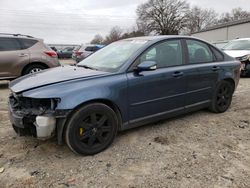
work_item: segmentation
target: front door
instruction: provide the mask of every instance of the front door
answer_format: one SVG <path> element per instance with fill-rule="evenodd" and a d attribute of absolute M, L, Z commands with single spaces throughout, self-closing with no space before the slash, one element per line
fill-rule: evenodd
<path fill-rule="evenodd" d="M 153 71 L 144 71 L 139 73 L 133 72 L 129 72 L 127 75 L 128 79 L 129 111 L 130 120 L 134 121 L 159 115 L 166 113 L 170 113 L 184 109 L 185 99 L 186 86 L 185 75 L 185 65 L 183 65 L 183 58 L 181 40 L 169 40 L 156 45 L 145 51 L 137 60 L 136 63 L 137 65 L 144 61 L 155 61 L 157 64 L 157 69 Z"/>

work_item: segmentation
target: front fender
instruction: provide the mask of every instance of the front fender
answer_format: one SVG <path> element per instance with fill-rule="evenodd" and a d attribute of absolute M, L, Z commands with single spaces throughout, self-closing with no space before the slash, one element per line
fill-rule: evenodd
<path fill-rule="evenodd" d="M 27 91 L 22 94 L 24 97 L 37 98 L 59 98 L 60 100 L 57 105 L 56 109 L 61 110 L 70 110 L 74 109 L 80 105 L 89 101 L 96 100 L 107 100 L 111 102 L 117 106 L 126 120 L 128 116 L 127 115 L 127 78 L 125 74 L 115 74 L 117 75 L 112 75 L 96 78 L 85 80 L 80 80 L 82 79 L 72 81 L 68 81 L 56 84 L 53 84 Z"/>

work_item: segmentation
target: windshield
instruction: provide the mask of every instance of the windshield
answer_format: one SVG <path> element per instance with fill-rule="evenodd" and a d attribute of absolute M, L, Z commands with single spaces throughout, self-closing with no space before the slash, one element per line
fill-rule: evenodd
<path fill-rule="evenodd" d="M 79 63 L 77 66 L 90 67 L 90 68 L 102 71 L 109 72 L 114 72 L 118 71 L 131 56 L 133 54 L 147 42 L 148 41 L 142 40 L 123 40 L 125 41 L 121 41 L 115 42 L 107 46 L 93 54 L 88 57 Z"/>
<path fill-rule="evenodd" d="M 250 40 L 234 40 L 236 41 L 232 41 L 223 47 L 223 50 L 250 50 Z"/>

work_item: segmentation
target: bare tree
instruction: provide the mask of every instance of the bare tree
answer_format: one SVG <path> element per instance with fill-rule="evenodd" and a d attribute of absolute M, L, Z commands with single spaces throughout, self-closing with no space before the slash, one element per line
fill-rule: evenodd
<path fill-rule="evenodd" d="M 220 19 L 219 19 L 218 23 L 225 23 L 233 21 L 235 21 L 243 19 L 250 18 L 250 12 L 248 11 L 246 11 L 241 8 L 234 8 L 236 9 L 232 9 L 231 12 L 224 13 L 222 14 Z"/>
<path fill-rule="evenodd" d="M 122 29 L 120 27 L 116 26 L 112 28 L 110 32 L 106 37 L 104 41 L 104 44 L 109 44 L 116 41 L 120 39 L 122 35 Z"/>
<path fill-rule="evenodd" d="M 187 15 L 187 23 L 185 31 L 186 34 L 190 34 L 196 32 L 201 31 L 201 30 L 216 24 L 218 15 L 214 10 L 210 9 L 203 9 L 199 7 L 195 6 L 189 10 L 189 11 Z"/>
<path fill-rule="evenodd" d="M 186 22 L 186 15 L 188 11 L 189 7 L 188 3 L 184 0 L 147 0 L 149 1 L 140 5 L 139 5 L 136 12 L 138 16 L 138 21 L 137 19 L 138 24 L 143 26 L 149 32 L 162 35 L 174 34 L 178 34 L 183 27 L 184 29 Z"/>
<path fill-rule="evenodd" d="M 137 37 L 144 36 L 147 34 L 143 32 L 145 31 L 139 29 L 138 26 L 135 26 L 133 27 L 125 32 L 125 33 L 122 34 L 121 39 L 129 38 L 133 37 Z"/>
<path fill-rule="evenodd" d="M 100 34 L 96 34 L 98 35 L 95 35 L 93 39 L 90 43 L 93 44 L 102 44 L 104 40 L 102 36 Z"/>
<path fill-rule="evenodd" d="M 103 38 L 100 34 L 95 35 L 95 36 L 91 42 L 89 43 L 94 44 L 109 44 L 113 42 L 118 40 L 123 39 L 134 37 L 145 36 L 145 33 L 142 31 L 136 26 L 133 27 L 129 29 L 125 32 L 123 33 L 121 28 L 117 26 L 115 27 L 113 27 L 110 32 L 105 38 L 105 41 Z"/>

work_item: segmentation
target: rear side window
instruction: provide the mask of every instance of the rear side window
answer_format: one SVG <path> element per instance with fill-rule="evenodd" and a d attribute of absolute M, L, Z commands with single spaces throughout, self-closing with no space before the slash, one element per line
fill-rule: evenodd
<path fill-rule="evenodd" d="M 210 49 L 208 45 L 202 42 L 194 40 L 186 40 L 187 44 L 189 58 L 189 62 L 192 63 L 201 63 L 212 62 L 213 60 L 213 54 Z"/>
<path fill-rule="evenodd" d="M 213 47 L 211 47 L 214 54 L 214 56 L 215 56 L 217 61 L 224 61 L 224 56 L 220 51 Z"/>
<path fill-rule="evenodd" d="M 99 50 L 100 48 L 96 46 L 92 48 L 94 49 L 93 50 L 94 52 Z"/>
<path fill-rule="evenodd" d="M 12 51 L 21 50 L 21 46 L 19 42 L 18 43 L 17 39 L 13 38 L 0 38 L 0 51 Z"/>
<path fill-rule="evenodd" d="M 19 39 L 19 40 L 21 43 L 22 44 L 22 48 L 25 49 L 29 48 L 36 44 L 38 41 L 37 40 L 29 39 Z"/>
<path fill-rule="evenodd" d="M 87 47 L 86 46 L 85 51 L 89 51 L 93 52 L 94 51 L 94 47 Z"/>

